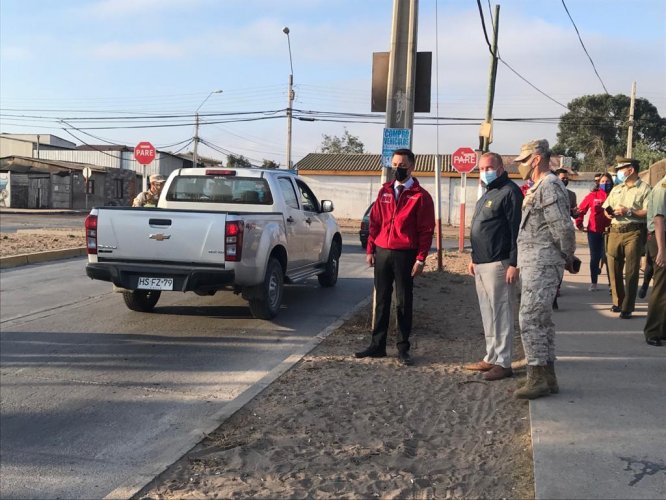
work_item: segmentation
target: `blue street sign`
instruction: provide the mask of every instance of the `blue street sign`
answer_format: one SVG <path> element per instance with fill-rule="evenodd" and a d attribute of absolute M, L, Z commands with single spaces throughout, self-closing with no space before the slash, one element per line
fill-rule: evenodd
<path fill-rule="evenodd" d="M 383 134 L 382 157 L 382 166 L 385 168 L 391 168 L 391 160 L 393 153 L 396 149 L 406 148 L 410 148 L 411 142 L 411 129 L 405 128 L 384 128 Z"/>

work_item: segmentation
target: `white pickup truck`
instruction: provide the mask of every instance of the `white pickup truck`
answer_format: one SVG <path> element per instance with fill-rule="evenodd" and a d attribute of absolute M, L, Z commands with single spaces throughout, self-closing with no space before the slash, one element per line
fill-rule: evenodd
<path fill-rule="evenodd" d="M 132 310 L 146 312 L 153 310 L 163 291 L 192 291 L 200 295 L 213 295 L 217 290 L 230 289 L 248 299 L 253 317 L 269 320 L 277 315 L 282 301 L 284 283 L 294 283 L 316 275 L 324 288 L 334 286 L 337 281 L 342 242 L 338 225 L 332 214 L 333 204 L 330 200 L 319 201 L 304 181 L 286 170 L 239 168 L 192 168 L 174 171 L 167 179 L 156 208 L 102 207 L 93 208 L 85 222 L 88 259 L 86 273 L 90 278 L 112 282 L 116 290 L 122 292 L 126 305 Z"/>

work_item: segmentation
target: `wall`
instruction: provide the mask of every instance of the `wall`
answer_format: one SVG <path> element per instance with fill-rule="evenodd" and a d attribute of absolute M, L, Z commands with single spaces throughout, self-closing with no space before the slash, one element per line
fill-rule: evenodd
<path fill-rule="evenodd" d="M 0 157 L 16 156 L 31 157 L 33 156 L 33 147 L 32 143 L 21 140 L 16 140 L 0 135 Z"/>
<path fill-rule="evenodd" d="M 372 176 L 300 175 L 312 189 L 319 199 L 331 199 L 334 203 L 334 213 L 337 218 L 361 219 L 364 212 L 375 199 L 381 185 L 379 175 Z M 442 223 L 458 226 L 460 221 L 461 178 L 457 177 L 440 177 L 440 195 L 441 219 Z M 466 190 L 465 216 L 466 226 L 470 226 L 476 202 L 479 196 L 479 182 L 477 177 L 469 177 L 467 181 Z M 583 199 L 591 190 L 593 184 L 590 180 L 580 181 L 570 180 L 568 188 L 576 193 L 578 205 Z M 435 177 L 418 177 L 419 182 L 431 195 L 435 202 Z M 525 182 L 520 179 L 511 179 L 520 186 Z"/>
<path fill-rule="evenodd" d="M 301 175 L 319 199 L 329 199 L 333 201 L 335 208 L 334 213 L 337 218 L 361 219 L 364 212 L 375 199 L 381 186 L 380 176 L 341 176 L 319 175 L 311 176 Z M 440 177 L 440 194 L 441 220 L 443 224 L 459 225 L 460 217 L 461 179 L 454 177 Z M 467 178 L 466 193 L 465 217 L 467 226 L 471 223 L 474 208 L 478 195 L 478 178 Z M 418 179 L 421 184 L 431 195 L 435 202 L 435 177 L 422 177 Z"/>

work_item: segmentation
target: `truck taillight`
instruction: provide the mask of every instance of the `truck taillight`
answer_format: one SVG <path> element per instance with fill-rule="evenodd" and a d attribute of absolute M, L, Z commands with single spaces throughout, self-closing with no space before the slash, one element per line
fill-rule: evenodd
<path fill-rule="evenodd" d="M 86 244 L 88 254 L 97 254 L 97 215 L 88 215 L 85 220 Z"/>
<path fill-rule="evenodd" d="M 241 260 L 243 237 L 243 233 L 244 223 L 241 221 L 227 221 L 225 225 L 225 260 L 228 261 L 237 262 Z"/>

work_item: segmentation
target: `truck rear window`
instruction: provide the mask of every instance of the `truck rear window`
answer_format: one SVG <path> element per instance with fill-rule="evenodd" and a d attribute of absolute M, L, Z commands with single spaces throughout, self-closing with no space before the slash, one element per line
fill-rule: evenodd
<path fill-rule="evenodd" d="M 165 198 L 169 201 L 215 203 L 226 203 L 260 205 L 273 205 L 273 199 L 267 181 L 261 178 L 228 176 L 200 176 L 179 176 L 174 179 L 169 188 Z"/>

